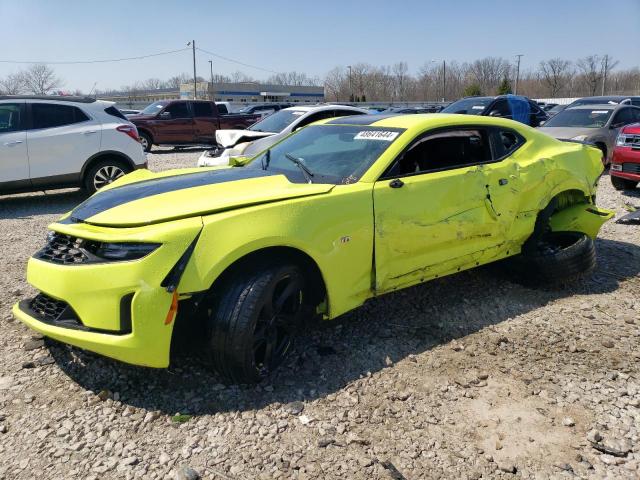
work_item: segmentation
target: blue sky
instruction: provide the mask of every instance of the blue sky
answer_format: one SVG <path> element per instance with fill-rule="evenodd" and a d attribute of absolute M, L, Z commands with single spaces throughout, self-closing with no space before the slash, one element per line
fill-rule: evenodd
<path fill-rule="evenodd" d="M 500 56 L 511 59 L 522 53 L 522 69 L 534 68 L 540 60 L 557 56 L 572 59 L 591 54 L 610 54 L 620 61 L 619 68 L 640 66 L 640 0 L 554 0 L 522 1 L 511 0 L 401 1 L 354 0 L 290 1 L 281 0 L 203 1 L 90 1 L 0 0 L 0 60 L 65 61 L 129 57 L 182 48 L 192 38 L 200 48 L 276 71 L 295 70 L 322 77 L 332 67 L 365 62 L 379 65 L 407 61 L 412 72 L 431 59 L 469 61 L 486 56 Z M 53 66 L 67 89 L 79 88 L 88 92 L 96 81 L 98 89 L 115 88 L 151 77 L 164 79 L 178 73 L 192 71 L 191 51 L 186 51 L 162 57 L 111 64 Z M 262 79 L 270 74 L 197 53 L 198 74 L 209 76 L 208 60 L 213 58 L 215 72 L 227 74 L 239 70 Z M 0 78 L 26 66 L 0 63 Z"/>

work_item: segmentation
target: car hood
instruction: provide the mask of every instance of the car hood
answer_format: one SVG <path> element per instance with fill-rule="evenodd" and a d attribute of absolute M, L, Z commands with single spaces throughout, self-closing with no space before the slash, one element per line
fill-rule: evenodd
<path fill-rule="evenodd" d="M 598 128 L 590 128 L 568 127 L 542 127 L 538 130 L 555 138 L 562 139 L 570 139 L 577 136 L 582 135 L 592 136 L 598 133 L 600 129 Z"/>
<path fill-rule="evenodd" d="M 272 132 L 262 132 L 247 130 L 216 130 L 216 140 L 217 144 L 225 148 L 232 147 L 239 143 L 245 142 L 274 135 Z"/>
<path fill-rule="evenodd" d="M 333 184 L 322 184 L 291 183 L 284 175 L 275 172 L 244 168 L 205 169 L 203 168 L 168 171 L 157 174 L 144 170 L 137 171 L 124 177 L 116 183 L 104 188 L 78 206 L 59 222 L 64 223 L 86 223 L 94 225 L 117 227 L 128 227 L 148 225 L 183 218 L 203 215 L 271 202 L 331 192 Z"/>
<path fill-rule="evenodd" d="M 129 115 L 128 114 L 127 119 L 132 122 L 150 120 L 156 118 L 156 115 L 138 114 L 134 114 L 133 115 Z"/>

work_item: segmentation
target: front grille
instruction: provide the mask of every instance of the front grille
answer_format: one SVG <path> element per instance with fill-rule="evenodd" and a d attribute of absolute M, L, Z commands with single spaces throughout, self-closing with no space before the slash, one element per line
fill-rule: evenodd
<path fill-rule="evenodd" d="M 622 166 L 622 172 L 626 173 L 639 174 L 640 174 L 640 163 L 623 163 Z"/>
<path fill-rule="evenodd" d="M 81 327 L 81 323 L 72 308 L 64 301 L 55 299 L 43 293 L 40 293 L 29 302 L 29 307 L 35 316 L 42 321 L 49 323 L 66 323 L 75 324 Z"/>
<path fill-rule="evenodd" d="M 44 248 L 35 254 L 34 257 L 40 259 L 52 262 L 66 265 L 84 263 L 90 259 L 82 247 L 86 240 L 54 232 L 49 235 L 47 243 Z"/>
<path fill-rule="evenodd" d="M 640 135 L 628 134 L 624 134 L 624 142 L 623 146 L 630 146 L 634 148 L 640 148 Z"/>

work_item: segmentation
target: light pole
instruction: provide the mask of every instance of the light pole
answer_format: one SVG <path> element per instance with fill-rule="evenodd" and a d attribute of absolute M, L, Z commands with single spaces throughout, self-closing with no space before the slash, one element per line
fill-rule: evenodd
<path fill-rule="evenodd" d="M 349 70 L 349 101 L 352 102 L 354 97 L 353 98 L 352 83 L 352 67 L 353 66 L 349 65 L 347 67 Z"/>
<path fill-rule="evenodd" d="M 517 56 L 516 54 L 517 60 L 517 66 L 515 83 L 514 88 L 514 94 L 517 94 L 519 79 L 519 74 L 521 58 L 524 55 L 522 54 L 518 54 Z"/>
<path fill-rule="evenodd" d="M 212 101 L 214 96 L 213 93 L 213 75 L 212 60 L 209 60 L 210 68 L 210 91 L 211 99 Z"/>
<path fill-rule="evenodd" d="M 192 42 L 188 42 L 187 46 L 192 46 L 193 56 L 193 80 L 194 96 L 194 100 L 197 99 L 197 92 L 196 71 L 196 67 L 195 48 L 196 50 L 195 40 L 190 41 Z"/>

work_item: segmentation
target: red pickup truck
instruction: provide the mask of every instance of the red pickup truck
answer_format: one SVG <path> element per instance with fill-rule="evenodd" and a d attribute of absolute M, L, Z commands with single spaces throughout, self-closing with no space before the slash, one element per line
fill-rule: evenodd
<path fill-rule="evenodd" d="M 215 145 L 215 134 L 217 129 L 244 129 L 260 119 L 260 115 L 246 114 L 220 114 L 215 102 L 200 100 L 169 100 L 152 103 L 138 114 L 127 117 L 137 128 L 141 143 L 146 152 L 150 151 L 153 145 L 191 145 L 196 144 Z"/>

